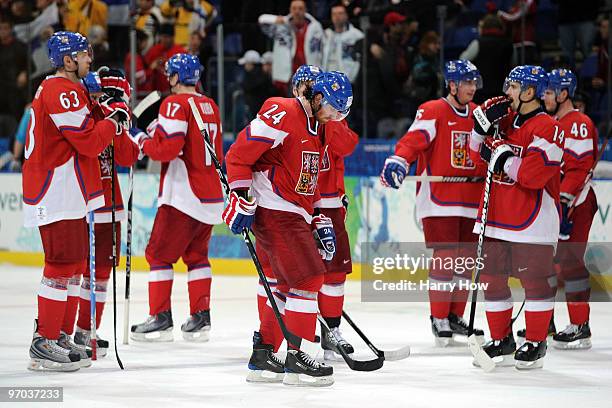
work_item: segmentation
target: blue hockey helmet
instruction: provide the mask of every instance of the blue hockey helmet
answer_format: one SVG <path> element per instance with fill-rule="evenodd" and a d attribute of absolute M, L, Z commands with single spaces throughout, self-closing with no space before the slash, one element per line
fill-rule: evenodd
<path fill-rule="evenodd" d="M 553 90 L 557 96 L 563 89 L 567 89 L 570 98 L 574 97 L 575 92 L 577 87 L 577 79 L 575 74 L 571 70 L 567 69 L 553 69 L 548 75 L 548 84 L 547 89 Z"/>
<path fill-rule="evenodd" d="M 90 71 L 82 80 L 84 85 L 90 94 L 94 93 L 98 93 L 102 92 L 101 81 L 98 72 L 94 71 Z"/>
<path fill-rule="evenodd" d="M 78 52 L 88 52 L 92 55 L 90 46 L 86 37 L 79 33 L 75 33 L 66 31 L 61 31 L 53 34 L 49 39 L 47 43 L 49 59 L 55 68 L 64 67 L 63 57 L 67 55 L 75 59 Z"/>
<path fill-rule="evenodd" d="M 348 115 L 353 99 L 352 86 L 347 76 L 343 73 L 335 71 L 323 72 L 316 77 L 313 87 L 313 96 L 319 93 L 323 96 L 322 106 L 328 105 L 328 106 L 339 113 L 334 120 L 342 120 Z"/>
<path fill-rule="evenodd" d="M 476 66 L 471 61 L 465 60 L 451 60 L 446 63 L 444 69 L 444 75 L 446 87 L 448 87 L 450 82 L 455 82 L 458 86 L 461 81 L 475 81 L 476 83 L 477 89 L 481 89 L 483 85 L 483 81 L 480 73 Z"/>
<path fill-rule="evenodd" d="M 301 65 L 296 71 L 293 76 L 291 81 L 293 88 L 298 88 L 302 82 L 309 82 L 314 81 L 319 74 L 324 71 L 319 67 L 314 65 Z"/>
<path fill-rule="evenodd" d="M 534 87 L 536 94 L 536 98 L 541 98 L 547 88 L 548 82 L 548 76 L 545 70 L 541 66 L 529 65 L 521 65 L 523 66 L 518 66 L 512 69 L 504 81 L 503 92 L 505 93 L 509 87 L 510 82 L 517 82 L 520 84 L 522 93 L 530 87 Z"/>
<path fill-rule="evenodd" d="M 203 71 L 202 65 L 197 57 L 189 54 L 179 53 L 170 57 L 166 63 L 165 70 L 167 76 L 170 77 L 175 74 L 178 74 L 178 82 L 187 85 L 196 85 Z"/>

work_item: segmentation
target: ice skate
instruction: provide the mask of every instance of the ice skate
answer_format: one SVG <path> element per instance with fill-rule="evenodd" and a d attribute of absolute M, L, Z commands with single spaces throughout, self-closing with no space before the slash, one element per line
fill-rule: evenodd
<path fill-rule="evenodd" d="M 453 332 L 450 326 L 449 319 L 440 319 L 430 316 L 431 323 L 432 327 L 432 332 L 435 338 L 435 343 L 437 347 L 446 347 L 450 345 L 452 341 Z"/>
<path fill-rule="evenodd" d="M 553 335 L 553 339 L 552 344 L 554 348 L 563 350 L 574 349 L 589 349 L 592 347 L 591 340 L 591 333 L 588 321 L 580 325 L 570 324 L 562 331 Z"/>
<path fill-rule="evenodd" d="M 344 339 L 340 330 L 339 327 L 332 327 L 330 333 L 325 326 L 321 325 L 321 345 L 324 351 L 324 359 L 332 361 L 343 361 L 343 359 L 338 351 L 338 347 L 340 347 L 349 355 L 354 354 L 354 347 Z"/>
<path fill-rule="evenodd" d="M 249 382 L 257 382 L 278 383 L 283 381 L 285 371 L 283 362 L 274 354 L 273 346 L 268 344 L 262 344 L 262 339 L 259 332 L 254 332 L 253 341 L 253 351 L 248 364 L 249 372 L 246 381 Z"/>
<path fill-rule="evenodd" d="M 450 313 L 448 317 L 449 325 L 453 335 L 468 336 L 469 328 L 468 324 L 463 317 Z M 477 328 L 473 328 L 473 332 L 476 337 L 479 344 L 484 344 L 484 331 Z"/>
<path fill-rule="evenodd" d="M 320 363 L 310 356 L 302 351 L 296 350 L 288 350 L 285 362 L 285 375 L 283 381 L 284 385 L 297 386 L 310 386 L 317 387 L 330 386 L 334 383 L 333 374 L 333 367 Z"/>
<path fill-rule="evenodd" d="M 515 363 L 513 358 L 516 348 L 516 344 L 512 332 L 510 334 L 501 340 L 491 340 L 484 345 L 483 349 L 496 365 L 502 367 L 513 366 Z M 472 364 L 477 367 L 481 367 L 475 359 Z"/>
<path fill-rule="evenodd" d="M 39 371 L 61 371 L 65 372 L 72 371 L 80 370 L 80 358 L 79 354 L 68 349 L 63 348 L 59 345 L 57 340 L 52 340 L 42 337 L 38 332 L 38 322 L 35 320 L 35 331 L 29 351 L 31 361 L 28 366 L 28 370 Z"/>
<path fill-rule="evenodd" d="M 132 325 L 130 338 L 135 341 L 152 342 L 169 342 L 173 341 L 173 324 L 171 311 L 165 311 L 153 316 L 149 316 L 145 322 L 136 325 Z"/>
<path fill-rule="evenodd" d="M 87 347 L 91 347 L 91 331 L 80 329 L 78 326 L 75 331 L 74 338 L 73 340 L 75 344 Z M 97 341 L 96 356 L 98 358 L 106 357 L 109 346 L 109 341 L 101 339 L 97 334 L 96 336 Z"/>
<path fill-rule="evenodd" d="M 92 350 L 83 345 L 79 345 L 74 342 L 68 334 L 61 332 L 58 342 L 59 346 L 69 350 L 78 354 L 80 358 L 80 367 L 90 367 L 92 363 L 91 356 L 92 358 Z"/>
<path fill-rule="evenodd" d="M 526 370 L 538 368 L 543 368 L 543 359 L 545 356 L 547 347 L 546 340 L 539 342 L 531 341 L 527 341 L 516 351 L 515 356 L 516 363 L 515 365 L 518 370 Z"/>
<path fill-rule="evenodd" d="M 210 310 L 204 310 L 195 313 L 190 316 L 185 323 L 182 324 L 181 328 L 183 339 L 192 342 L 207 342 L 210 337 L 210 331 L 211 327 L 210 318 Z"/>

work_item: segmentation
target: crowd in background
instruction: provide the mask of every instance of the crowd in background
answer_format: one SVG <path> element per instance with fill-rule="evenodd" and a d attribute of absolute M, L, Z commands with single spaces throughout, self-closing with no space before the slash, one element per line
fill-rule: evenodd
<path fill-rule="evenodd" d="M 255 114 L 265 99 L 271 96 L 287 96 L 291 74 L 303 63 L 318 65 L 324 69 L 344 71 L 352 81 L 355 98 L 349 121 L 355 130 L 372 138 L 398 138 L 410 124 L 419 104 L 442 95 L 444 91 L 440 68 L 443 60 L 462 58 L 472 60 L 481 71 L 485 86 L 477 93 L 476 102 L 499 94 L 506 74 L 519 63 L 543 65 L 547 69 L 563 66 L 573 68 L 580 78 L 577 100 L 597 122 L 602 123 L 606 107 L 608 23 L 605 0 L 374 0 L 87 0 L 0 0 L 0 82 L 4 91 L 0 103 L 0 153 L 11 148 L 18 156 L 25 136 L 24 111 L 41 81 L 53 71 L 47 57 L 46 41 L 54 31 L 65 30 L 80 32 L 88 37 L 94 52 L 93 70 L 105 65 L 123 69 L 129 78 L 132 64 L 129 43 L 130 24 L 134 23 L 136 30 L 135 78 L 138 94 L 143 95 L 153 90 L 169 91 L 164 72 L 165 61 L 176 52 L 197 54 L 205 68 L 201 80 L 201 89 L 215 98 L 217 85 L 213 74 L 217 54 L 216 25 L 224 24 L 224 64 L 226 93 L 237 97 L 226 98 L 227 115 L 225 128 L 235 132 Z"/>

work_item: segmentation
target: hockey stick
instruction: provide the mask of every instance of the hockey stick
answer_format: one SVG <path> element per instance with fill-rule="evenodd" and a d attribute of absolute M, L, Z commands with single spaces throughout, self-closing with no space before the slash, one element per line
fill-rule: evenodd
<path fill-rule="evenodd" d="M 424 182 L 432 182 L 455 183 L 477 183 L 485 181 L 484 177 L 455 176 L 435 176 L 424 175 L 420 176 L 408 176 L 404 177 L 403 181 Z"/>
<path fill-rule="evenodd" d="M 115 353 L 118 365 L 123 371 L 124 367 L 118 352 L 117 345 L 117 306 L 116 283 L 117 248 L 116 229 L 116 197 L 115 192 L 116 182 L 115 153 L 114 140 L 110 147 L 111 163 L 111 213 L 112 235 L 112 270 L 113 292 L 113 324 L 114 346 Z"/>
<path fill-rule="evenodd" d="M 472 291 L 472 295 L 469 324 L 468 329 L 468 346 L 472 355 L 482 369 L 486 372 L 491 372 L 495 367 L 495 363 L 483 349 L 476 337 L 474 333 L 474 324 L 477 298 L 478 294 L 477 286 L 480 276 L 480 268 L 477 267 L 475 272 L 474 281 L 474 288 Z M 481 219 L 481 227 L 478 238 L 476 259 L 482 259 L 485 233 L 488 216 L 488 209 L 490 197 L 492 179 L 494 174 L 492 162 L 487 168 L 487 173 L 485 181 Z"/>
<path fill-rule="evenodd" d="M 342 316 L 361 338 L 366 344 L 377 356 L 382 358 L 387 361 L 395 361 L 404 359 L 410 356 L 410 346 L 405 346 L 399 349 L 390 351 L 384 351 L 379 349 L 375 346 L 373 344 L 353 321 L 343 309 Z"/>
<path fill-rule="evenodd" d="M 95 273 L 96 275 L 95 246 L 94 215 L 94 211 L 93 210 L 89 212 L 89 250 L 90 288 L 90 343 L 92 351 L 92 360 L 97 360 L 97 347 L 96 324 L 96 296 L 95 292 L 96 284 Z"/>
<path fill-rule="evenodd" d="M 254 263 L 260 280 L 263 286 L 278 323 L 286 340 L 289 345 L 300 345 L 302 339 L 289 331 L 286 326 L 279 311 L 273 294 L 264 273 L 248 230 L 246 228 L 242 230 L 242 235 L 251 257 Z M 199 129 L 203 137 L 204 143 L 218 174 L 221 183 L 228 197 L 231 192 L 228 180 L 222 170 L 222 167 L 217 157 L 199 110 L 193 98 L 189 98 L 189 104 Z M 359 371 L 373 371 L 383 366 L 384 358 L 379 358 L 368 361 L 360 361 L 354 360 L 339 346 L 338 350 L 347 364 L 352 370 Z M 325 322 L 322 322 L 328 330 L 330 329 Z"/>
<path fill-rule="evenodd" d="M 124 306 L 124 311 L 123 344 L 129 344 L 129 317 L 130 295 L 131 270 L 132 250 L 132 228 L 133 206 L 134 172 L 134 166 L 132 165 L 129 170 L 128 181 L 128 187 L 127 220 L 126 245 L 126 268 Z M 161 99 L 161 93 L 158 91 L 153 91 L 146 96 L 132 111 L 132 115 L 135 119 L 139 119 L 142 113 Z"/>

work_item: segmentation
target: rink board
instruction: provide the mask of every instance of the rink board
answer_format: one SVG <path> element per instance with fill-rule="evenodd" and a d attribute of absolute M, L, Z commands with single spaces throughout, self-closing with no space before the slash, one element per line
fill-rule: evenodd
<path fill-rule="evenodd" d="M 360 275 L 361 242 L 423 242 L 422 229 L 415 216 L 415 193 L 416 183 L 407 183 L 399 190 L 388 189 L 381 186 L 377 177 L 346 177 L 346 191 L 350 201 L 347 224 L 354 263 L 352 279 L 358 279 Z M 39 266 L 43 264 L 42 248 L 38 230 L 23 228 L 21 174 L 0 174 L 0 262 L 26 266 Z M 134 184 L 133 227 L 132 253 L 134 270 L 145 270 L 149 267 L 143 257 L 157 209 L 158 175 L 148 174 L 136 174 Z M 237 275 L 253 275 L 255 271 L 242 238 L 231 234 L 226 225 L 216 225 L 210 244 L 210 255 L 216 274 Z M 598 199 L 599 210 L 595 217 L 590 236 L 591 244 L 612 242 L 612 223 L 610 211 L 612 204 L 612 180 L 598 180 L 595 186 Z M 124 197 L 126 196 L 127 174 L 119 174 Z M 125 224 L 122 229 L 122 266 L 125 261 Z M 180 262 L 176 271 L 185 271 L 186 267 Z"/>

